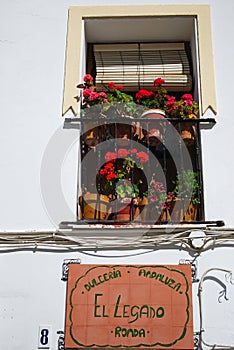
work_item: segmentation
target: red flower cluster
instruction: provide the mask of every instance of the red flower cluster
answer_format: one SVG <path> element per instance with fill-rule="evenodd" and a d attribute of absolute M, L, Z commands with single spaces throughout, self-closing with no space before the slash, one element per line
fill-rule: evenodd
<path fill-rule="evenodd" d="M 147 153 L 139 151 L 135 148 L 131 150 L 123 148 L 119 148 L 117 152 L 107 152 L 104 157 L 106 162 L 97 174 L 97 178 L 100 185 L 99 192 L 111 197 L 112 199 L 117 196 L 120 196 L 120 198 L 124 198 L 125 195 L 129 197 L 133 196 L 138 196 L 142 185 L 141 175 L 143 168 L 143 163 L 147 162 L 149 158 Z M 127 182 L 119 182 L 119 180 L 124 180 L 124 179 L 128 180 Z M 132 184 L 129 185 L 129 180 Z M 140 194 L 143 195 L 143 192 Z"/>
<path fill-rule="evenodd" d="M 105 156 L 105 158 L 106 162 L 111 161 L 112 161 L 116 160 L 117 154 L 114 152 L 107 152 Z"/>
<path fill-rule="evenodd" d="M 106 102 L 107 96 L 105 92 L 97 92 L 90 90 L 92 89 L 86 88 L 83 92 L 83 96 L 85 100 L 86 104 L 88 102 Z"/>
<path fill-rule="evenodd" d="M 109 111 L 113 112 L 113 107 L 115 114 L 121 116 L 130 115 L 134 117 L 141 117 L 144 110 L 147 109 L 162 109 L 167 117 L 178 118 L 187 118 L 196 117 L 199 113 L 199 107 L 197 102 L 193 101 L 192 95 L 188 93 L 183 95 L 178 101 L 175 96 L 168 95 L 165 82 L 165 80 L 159 77 L 156 78 L 153 83 L 152 91 L 141 89 L 135 94 L 135 97 L 122 91 L 125 88 L 121 85 L 116 85 L 116 83 L 112 81 L 105 87 L 107 91 L 105 92 L 96 92 L 93 76 L 87 73 L 84 77 L 84 83 L 77 86 L 83 89 L 83 101 L 82 109 L 89 108 L 95 105 L 100 105 L 95 108 L 95 112 L 102 117 L 109 116 Z M 142 107 L 136 108 L 134 101 Z M 89 112 L 84 111 L 84 115 L 89 114 Z"/>
<path fill-rule="evenodd" d="M 174 101 L 174 105 L 171 105 L 168 109 L 172 117 L 181 118 L 190 118 L 197 115 L 199 113 L 199 109 L 198 104 L 194 101 L 193 100 L 193 96 L 190 94 L 184 94 L 179 101 Z"/>
<path fill-rule="evenodd" d="M 114 88 L 115 84 L 114 82 L 108 82 L 108 89 L 111 90 Z"/>
<path fill-rule="evenodd" d="M 193 98 L 191 94 L 184 94 L 181 98 L 187 106 L 192 106 L 193 104 Z"/>
<path fill-rule="evenodd" d="M 159 87 L 166 82 L 165 81 L 165 80 L 161 78 L 158 78 L 154 80 L 154 86 Z"/>
<path fill-rule="evenodd" d="M 123 90 L 124 88 L 124 86 L 120 85 L 116 85 L 116 87 L 114 82 L 109 82 L 108 85 L 108 89 L 111 90 Z"/>
<path fill-rule="evenodd" d="M 112 162 L 116 160 L 118 158 L 128 158 L 126 157 L 133 158 L 135 155 L 136 161 L 138 161 L 142 164 L 147 162 L 149 159 L 149 157 L 147 153 L 145 152 L 138 152 L 137 149 L 132 149 L 131 151 L 127 149 L 121 149 L 123 148 L 119 149 L 118 149 L 117 153 L 113 152 L 107 152 L 105 156 L 106 163 L 107 162 L 112 161 Z"/>
<path fill-rule="evenodd" d="M 85 83 L 90 82 L 94 81 L 93 80 L 93 78 L 90 74 L 86 74 L 83 79 Z"/>
<path fill-rule="evenodd" d="M 166 105 L 168 109 L 168 112 L 171 113 L 174 108 L 175 100 L 176 100 L 174 96 L 167 95 L 167 101 Z"/>
<path fill-rule="evenodd" d="M 154 92 L 142 89 L 140 90 L 136 93 L 136 99 L 139 100 L 151 98 L 154 98 Z"/>
<path fill-rule="evenodd" d="M 142 163 L 146 163 L 147 162 L 149 158 L 147 153 L 143 152 L 140 152 L 136 153 L 136 156 L 138 160 Z"/>
<path fill-rule="evenodd" d="M 117 176 L 115 172 L 115 168 L 113 163 L 111 162 L 109 162 L 105 164 L 104 168 L 99 171 L 100 176 L 101 175 L 104 175 L 108 181 L 110 181 L 114 179 L 116 179 Z"/>

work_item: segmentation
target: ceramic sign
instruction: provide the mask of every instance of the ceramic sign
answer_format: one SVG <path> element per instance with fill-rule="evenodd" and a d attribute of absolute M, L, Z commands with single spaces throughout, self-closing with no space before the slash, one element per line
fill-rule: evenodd
<path fill-rule="evenodd" d="M 70 264 L 68 276 L 66 311 L 65 344 L 65 349 L 92 348 L 110 348 L 149 347 L 159 349 L 194 349 L 193 337 L 192 292 L 191 265 L 88 265 Z"/>

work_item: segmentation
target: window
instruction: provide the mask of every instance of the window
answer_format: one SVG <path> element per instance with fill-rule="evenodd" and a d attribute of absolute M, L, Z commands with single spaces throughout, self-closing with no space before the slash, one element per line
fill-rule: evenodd
<path fill-rule="evenodd" d="M 206 56 L 204 52 L 204 38 L 201 34 L 205 28 L 208 36 L 210 32 L 204 17 L 209 15 L 209 8 L 205 6 L 148 6 L 136 8 L 133 14 L 129 19 L 127 7 L 119 9 L 114 16 L 111 9 L 70 8 L 64 100 L 64 113 L 70 109 L 75 113 L 84 114 L 79 120 L 81 125 L 80 149 L 81 153 L 81 163 L 80 190 L 78 204 L 78 218 L 91 222 L 110 222 L 171 223 L 185 221 L 199 221 L 204 220 L 201 149 L 200 138 L 201 119 L 193 119 L 189 113 L 184 120 L 175 112 L 171 114 L 167 107 L 155 104 L 156 96 L 162 93 L 165 105 L 168 101 L 168 95 L 190 106 L 191 101 L 188 94 L 192 94 L 199 103 L 200 117 L 209 108 L 215 112 L 215 103 L 212 65 L 208 64 L 206 58 L 212 51 L 206 41 Z M 73 100 L 78 91 L 71 97 L 81 72 L 91 74 L 97 91 L 108 93 L 108 104 L 88 103 L 92 107 L 80 112 Z M 140 88 L 154 93 L 154 98 L 147 99 L 139 97 L 137 105 L 132 102 Z M 86 64 L 75 65 L 74 49 L 77 45 L 80 61 Z M 162 78 L 163 83 L 153 86 L 153 80 L 158 77 Z M 129 203 L 129 220 L 123 215 Z M 209 79 L 204 79 L 205 68 L 210 71 Z M 124 94 L 118 86 L 123 84 L 125 88 Z M 146 29 L 150 27 L 156 29 L 148 33 Z M 108 88 L 108 81 L 116 84 Z M 188 102 L 182 96 L 187 93 Z M 89 90 L 94 89 L 92 80 Z M 197 29 L 199 33 L 199 43 L 197 39 Z"/>
<path fill-rule="evenodd" d="M 197 84 L 196 89 L 200 89 L 200 97 L 199 95 L 202 116 L 209 107 L 216 114 L 216 103 L 211 34 L 210 11 L 209 5 L 159 5 L 147 6 L 112 6 L 86 7 L 78 6 L 69 8 L 68 28 L 66 57 L 65 76 L 63 106 L 63 116 L 70 110 L 76 115 L 78 113 L 77 94 L 77 83 L 80 82 L 85 72 L 85 51 L 87 42 L 139 42 L 152 42 L 189 41 L 191 44 L 194 75 L 199 76 L 201 81 L 194 82 Z M 159 28 L 156 30 L 150 30 L 146 29 L 155 27 Z M 147 26 L 144 24 L 147 19 Z M 197 99 L 199 96 L 193 96 Z"/>

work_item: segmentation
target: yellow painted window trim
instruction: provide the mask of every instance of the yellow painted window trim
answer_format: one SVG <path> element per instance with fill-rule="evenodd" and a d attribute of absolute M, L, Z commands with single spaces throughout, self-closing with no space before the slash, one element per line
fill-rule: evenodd
<path fill-rule="evenodd" d="M 77 87 L 80 74 L 80 60 L 82 40 L 82 21 L 89 18 L 102 18 L 133 17 L 186 16 L 196 16 L 198 25 L 198 40 L 200 68 L 201 100 L 201 111 L 203 115 L 209 107 L 216 115 L 216 100 L 214 72 L 210 13 L 210 5 L 150 5 L 148 6 L 96 6 L 83 6 L 69 7 L 66 58 L 64 84 L 63 107 L 62 115 L 65 115 L 70 109 L 76 116 L 78 112 L 78 106 L 76 98 L 78 92 Z"/>

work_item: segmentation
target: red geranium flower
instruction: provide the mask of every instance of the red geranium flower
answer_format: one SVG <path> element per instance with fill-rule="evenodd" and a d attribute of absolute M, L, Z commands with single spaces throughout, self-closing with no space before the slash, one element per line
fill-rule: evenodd
<path fill-rule="evenodd" d="M 143 152 L 138 152 L 137 154 L 136 152 L 136 157 L 138 158 L 141 163 L 145 163 L 147 162 L 149 158 L 147 153 Z"/>
<path fill-rule="evenodd" d="M 85 98 L 89 98 L 92 93 L 93 92 L 89 89 L 87 88 L 83 90 L 83 95 Z"/>
<path fill-rule="evenodd" d="M 168 100 L 166 104 L 167 104 L 168 108 L 170 106 L 173 106 L 175 103 L 175 98 L 176 97 L 167 95 L 167 100 Z"/>
<path fill-rule="evenodd" d="M 127 157 L 130 153 L 130 151 L 126 149 L 119 149 L 117 155 L 118 153 L 118 158 L 123 158 Z"/>
<path fill-rule="evenodd" d="M 108 161 L 112 161 L 116 159 L 117 155 L 115 152 L 107 152 L 105 156 L 105 160 L 108 162 Z"/>
<path fill-rule="evenodd" d="M 183 100 L 193 100 L 193 98 L 191 94 L 185 94 L 180 98 Z"/>
<path fill-rule="evenodd" d="M 86 82 L 89 82 L 93 81 L 93 77 L 89 74 L 86 74 L 83 79 L 85 83 Z"/>
<path fill-rule="evenodd" d="M 106 99 L 107 97 L 106 93 L 104 92 L 99 92 L 99 97 Z"/>
<path fill-rule="evenodd" d="M 105 166 L 106 169 L 110 169 L 113 168 L 114 164 L 112 162 L 108 162 Z"/>
<path fill-rule="evenodd" d="M 142 89 L 140 90 L 136 93 L 136 99 L 140 100 L 144 98 L 149 98 L 154 97 L 154 92 Z"/>
<path fill-rule="evenodd" d="M 108 82 L 108 89 L 111 90 L 114 88 L 115 84 L 114 82 Z"/>
<path fill-rule="evenodd" d="M 99 93 L 95 92 L 91 92 L 90 97 L 89 95 L 90 101 L 92 101 L 99 98 Z"/>
<path fill-rule="evenodd" d="M 113 88 L 116 90 L 123 90 L 124 88 L 125 87 L 121 85 L 117 85 Z"/>
<path fill-rule="evenodd" d="M 186 106 L 192 106 L 193 104 L 193 98 L 191 94 L 184 94 L 181 98 L 184 102 Z"/>
<path fill-rule="evenodd" d="M 106 177 L 107 180 L 111 180 L 116 178 L 118 176 L 114 173 L 109 173 Z"/>
<path fill-rule="evenodd" d="M 165 83 L 165 80 L 161 78 L 158 78 L 154 80 L 154 86 L 160 87 L 161 85 Z"/>

